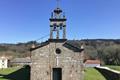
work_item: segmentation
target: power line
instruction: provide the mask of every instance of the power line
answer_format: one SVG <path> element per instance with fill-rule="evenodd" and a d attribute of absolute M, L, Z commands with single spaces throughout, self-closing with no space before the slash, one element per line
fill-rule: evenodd
<path fill-rule="evenodd" d="M 35 40 L 36 41 L 42 40 L 43 39 L 49 36 L 49 34 L 45 35 Z"/>
<path fill-rule="evenodd" d="M 33 44 L 36 42 L 41 40 L 49 36 L 49 34 L 48 34 L 46 35 L 45 35 L 37 39 L 33 40 Z"/>
<path fill-rule="evenodd" d="M 56 0 L 57 2 L 57 6 L 58 8 L 60 4 L 60 0 Z"/>

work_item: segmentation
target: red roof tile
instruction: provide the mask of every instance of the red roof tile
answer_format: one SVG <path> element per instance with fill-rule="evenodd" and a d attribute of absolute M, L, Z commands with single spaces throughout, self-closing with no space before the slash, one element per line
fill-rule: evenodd
<path fill-rule="evenodd" d="M 86 60 L 85 64 L 100 64 L 100 60 Z"/>

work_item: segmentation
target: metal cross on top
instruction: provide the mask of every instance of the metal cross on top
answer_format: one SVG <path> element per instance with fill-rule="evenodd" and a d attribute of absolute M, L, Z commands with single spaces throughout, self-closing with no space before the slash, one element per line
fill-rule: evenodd
<path fill-rule="evenodd" d="M 60 4 L 60 0 L 57 0 L 57 6 L 58 8 Z"/>

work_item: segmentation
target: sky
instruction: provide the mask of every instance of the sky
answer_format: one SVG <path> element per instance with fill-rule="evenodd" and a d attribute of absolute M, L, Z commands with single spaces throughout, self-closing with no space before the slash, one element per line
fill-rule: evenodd
<path fill-rule="evenodd" d="M 69 40 L 76 39 L 120 39 L 120 0 L 61 0 L 60 2 L 60 6 L 63 11 L 65 12 L 67 19 L 67 39 L 71 39 Z M 56 7 L 56 0 L 0 0 L 0 43 L 12 43 L 25 42 L 29 41 L 36 40 L 44 36 L 49 34 L 49 28 L 50 30 L 49 23 L 50 23 L 49 20 L 51 13 Z M 50 37 L 49 36 L 45 38 L 46 40 Z"/>

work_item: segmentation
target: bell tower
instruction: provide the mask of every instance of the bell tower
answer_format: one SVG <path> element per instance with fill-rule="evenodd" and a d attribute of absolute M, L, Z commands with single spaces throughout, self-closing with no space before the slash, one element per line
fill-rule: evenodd
<path fill-rule="evenodd" d="M 50 21 L 50 39 L 66 39 L 66 19 L 67 21 L 65 14 L 66 13 L 62 13 L 64 12 L 60 9 L 59 4 L 59 0 L 57 0 L 57 8 L 54 10 L 53 11 L 51 14 L 51 18 L 49 19 Z M 62 34 L 62 36 L 59 35 Z M 54 35 L 55 35 L 55 36 L 54 37 Z"/>

